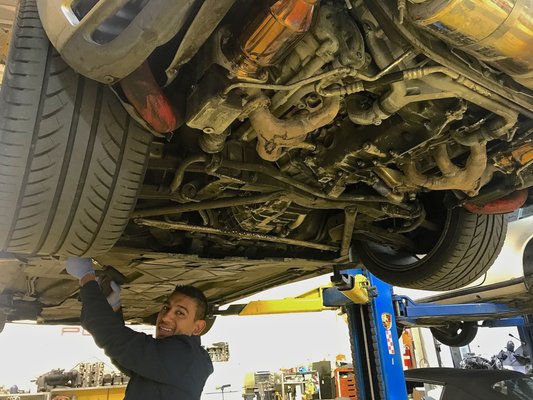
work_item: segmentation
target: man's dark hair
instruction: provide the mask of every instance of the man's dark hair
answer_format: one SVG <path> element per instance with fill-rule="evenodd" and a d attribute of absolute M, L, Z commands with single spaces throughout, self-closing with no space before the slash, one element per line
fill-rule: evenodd
<path fill-rule="evenodd" d="M 201 290 L 195 287 L 188 285 L 177 285 L 173 293 L 179 293 L 187 296 L 195 300 L 197 305 L 197 309 L 195 317 L 196 320 L 206 320 L 206 314 L 208 307 L 208 302 L 206 297 Z"/>

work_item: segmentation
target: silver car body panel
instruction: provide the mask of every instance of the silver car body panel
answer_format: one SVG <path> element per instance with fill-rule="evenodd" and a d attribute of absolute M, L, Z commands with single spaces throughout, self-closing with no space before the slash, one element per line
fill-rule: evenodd
<path fill-rule="evenodd" d="M 39 14 L 46 32 L 54 46 L 69 65 L 79 73 L 94 80 L 109 84 L 125 77 L 139 67 L 157 47 L 169 41 L 183 28 L 193 8 L 195 0 L 168 1 L 164 0 L 150 0 L 134 15 L 127 15 L 132 20 L 118 33 L 113 33 L 111 41 L 98 43 L 93 37 L 96 32 L 128 6 L 129 0 L 102 0 L 97 2 L 86 15 L 79 19 L 73 9 L 74 0 L 37 0 Z"/>

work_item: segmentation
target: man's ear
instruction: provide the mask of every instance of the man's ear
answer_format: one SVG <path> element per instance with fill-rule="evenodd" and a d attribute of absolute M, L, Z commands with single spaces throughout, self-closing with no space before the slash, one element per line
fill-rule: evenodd
<path fill-rule="evenodd" d="M 193 335 L 196 336 L 200 336 L 203 331 L 205 330 L 206 326 L 206 321 L 202 319 L 200 320 L 196 320 L 195 322 L 195 326 L 193 331 Z"/>

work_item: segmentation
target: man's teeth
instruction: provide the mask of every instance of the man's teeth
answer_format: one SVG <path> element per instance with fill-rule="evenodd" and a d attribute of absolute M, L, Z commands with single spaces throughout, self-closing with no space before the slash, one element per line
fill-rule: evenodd
<path fill-rule="evenodd" d="M 172 332 L 172 330 L 168 328 L 160 327 L 160 329 L 166 332 Z"/>

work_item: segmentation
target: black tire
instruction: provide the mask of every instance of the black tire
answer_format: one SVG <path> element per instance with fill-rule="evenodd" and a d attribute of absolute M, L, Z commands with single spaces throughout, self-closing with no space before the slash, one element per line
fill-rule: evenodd
<path fill-rule="evenodd" d="M 25 254 L 93 256 L 108 251 L 120 237 L 132 211 L 145 170 L 151 137 L 131 120 L 115 96 L 108 87 L 82 77 L 67 66 L 50 44 L 42 27 L 34 0 L 22 0 L 19 5 L 0 94 L 0 227 L 0 251 Z"/>
<path fill-rule="evenodd" d="M 477 324 L 474 322 L 462 322 L 460 323 L 451 325 L 444 328 L 430 328 L 434 338 L 443 344 L 452 347 L 461 347 L 470 344 L 476 336 L 478 328 Z"/>
<path fill-rule="evenodd" d="M 483 275 L 491 266 L 500 252 L 504 242 L 507 230 L 507 220 L 505 215 L 480 215 L 471 213 L 461 208 L 444 211 L 442 230 L 438 232 L 437 238 L 430 248 L 419 254 L 426 254 L 421 258 L 412 253 L 394 249 L 377 243 L 365 242 L 354 242 L 354 248 L 363 265 L 373 274 L 379 278 L 393 285 L 417 289 L 442 291 L 459 288 L 471 283 Z"/>

